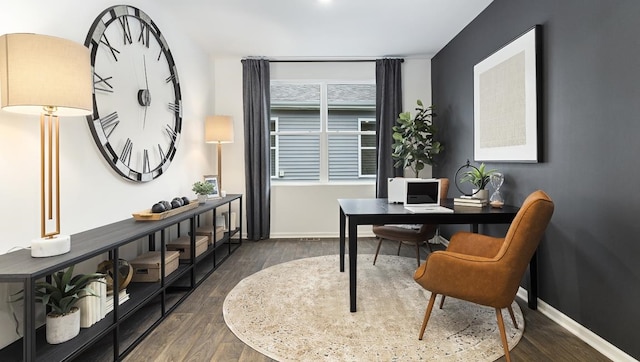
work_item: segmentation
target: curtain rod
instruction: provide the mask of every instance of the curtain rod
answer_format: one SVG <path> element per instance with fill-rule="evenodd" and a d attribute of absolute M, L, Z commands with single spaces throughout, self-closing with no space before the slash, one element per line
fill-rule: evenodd
<path fill-rule="evenodd" d="M 364 62 L 375 62 L 377 59 L 339 59 L 335 60 L 323 59 L 312 60 L 314 59 L 292 60 L 281 60 L 273 59 L 275 60 L 267 59 L 269 62 L 276 63 L 302 63 L 325 62 L 343 62 L 347 63 Z M 388 59 L 399 59 L 397 58 L 385 58 Z M 400 59 L 401 62 L 404 62 L 404 59 Z"/>

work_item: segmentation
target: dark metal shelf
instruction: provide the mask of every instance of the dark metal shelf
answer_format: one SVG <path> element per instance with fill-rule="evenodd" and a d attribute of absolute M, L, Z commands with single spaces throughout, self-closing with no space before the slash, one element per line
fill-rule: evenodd
<path fill-rule="evenodd" d="M 127 287 L 129 298 L 91 327 L 81 329 L 80 334 L 71 340 L 57 345 L 51 345 L 46 342 L 45 327 L 35 328 L 35 301 L 25 296 L 24 334 L 26 338 L 20 339 L 0 350 L 0 361 L 62 361 L 75 359 L 79 357 L 83 360 L 119 360 L 131 351 L 143 339 L 225 260 L 242 244 L 241 235 L 238 243 L 231 242 L 230 237 L 241 232 L 241 227 L 226 233 L 192 263 L 179 264 L 178 269 L 165 277 L 162 283 L 130 283 Z M 104 253 L 117 254 L 118 248 L 173 226 L 189 219 L 194 226 L 198 216 L 211 211 L 215 217 L 217 208 L 226 206 L 230 212 L 232 202 L 239 202 L 239 216 L 242 221 L 242 195 L 234 194 L 202 204 L 195 208 L 159 221 L 136 221 L 132 218 L 82 232 L 71 236 L 71 252 L 62 255 L 48 258 L 32 258 L 28 250 L 21 250 L 0 256 L 0 282 L 22 282 L 25 290 L 32 287 L 35 280 Z M 196 241 L 192 238 L 192 251 Z"/>

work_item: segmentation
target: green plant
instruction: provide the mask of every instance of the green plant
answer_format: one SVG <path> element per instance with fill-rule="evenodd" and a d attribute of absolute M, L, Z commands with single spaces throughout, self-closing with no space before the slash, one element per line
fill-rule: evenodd
<path fill-rule="evenodd" d="M 469 182 L 473 184 L 478 190 L 484 189 L 489 182 L 491 174 L 492 174 L 498 171 L 496 169 L 486 170 L 486 167 L 484 163 L 480 163 L 482 164 L 477 168 L 469 166 L 470 170 L 464 172 L 462 178 L 461 176 L 460 182 Z"/>
<path fill-rule="evenodd" d="M 424 169 L 425 165 L 434 165 L 434 155 L 441 153 L 444 149 L 443 145 L 439 142 L 434 140 L 434 136 L 437 130 L 432 121 L 436 115 L 433 111 L 433 105 L 425 108 L 421 100 L 417 100 L 416 115 L 413 119 L 410 112 L 402 112 L 397 120 L 397 124 L 393 128 L 393 147 L 392 157 L 395 162 L 393 167 L 411 168 L 415 173 L 416 178 L 420 170 Z"/>
<path fill-rule="evenodd" d="M 199 195 L 208 195 L 212 193 L 213 193 L 214 189 L 213 184 L 212 184 L 208 182 L 198 181 L 193 184 L 192 191 Z"/>
<path fill-rule="evenodd" d="M 105 276 L 99 273 L 73 275 L 73 265 L 65 271 L 60 271 L 52 274 L 53 284 L 46 282 L 35 282 L 35 300 L 52 308 L 50 315 L 65 315 L 71 312 L 73 308 L 79 300 L 90 295 L 95 296 L 99 296 L 88 286 L 91 282 L 98 281 Z M 22 295 L 14 301 L 23 299 Z M 22 294 L 21 290 L 18 294 Z"/>

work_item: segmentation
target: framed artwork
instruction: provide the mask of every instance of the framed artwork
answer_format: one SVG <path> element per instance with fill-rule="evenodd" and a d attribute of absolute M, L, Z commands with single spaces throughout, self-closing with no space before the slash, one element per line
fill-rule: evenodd
<path fill-rule="evenodd" d="M 541 73 L 539 57 L 540 25 L 536 25 L 474 66 L 474 160 L 479 161 L 538 162 L 538 132 L 541 100 L 539 78 Z"/>
<path fill-rule="evenodd" d="M 219 189 L 218 184 L 218 180 L 217 175 L 205 175 L 204 177 L 204 181 L 212 184 L 213 186 L 213 192 L 207 196 L 209 197 L 207 198 L 215 198 L 220 197 Z"/>

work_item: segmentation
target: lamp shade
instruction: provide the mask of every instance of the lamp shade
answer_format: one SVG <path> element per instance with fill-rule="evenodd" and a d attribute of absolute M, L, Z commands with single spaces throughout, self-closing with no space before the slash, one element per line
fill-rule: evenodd
<path fill-rule="evenodd" d="M 205 141 L 208 143 L 232 143 L 234 138 L 233 125 L 233 120 L 231 116 L 207 116 L 205 123 Z"/>
<path fill-rule="evenodd" d="M 52 107 L 55 114 L 59 116 L 77 116 L 91 114 L 93 107 L 93 85 L 89 50 L 81 44 L 68 40 L 51 36 L 25 33 L 21 34 L 7 34 L 0 36 L 0 106 L 3 110 L 20 113 L 35 114 L 43 114 L 43 107 Z"/>

